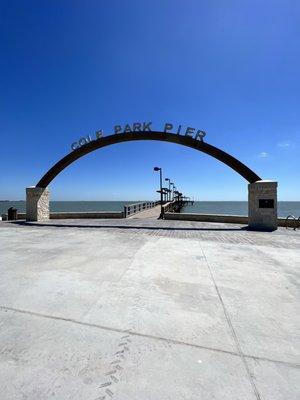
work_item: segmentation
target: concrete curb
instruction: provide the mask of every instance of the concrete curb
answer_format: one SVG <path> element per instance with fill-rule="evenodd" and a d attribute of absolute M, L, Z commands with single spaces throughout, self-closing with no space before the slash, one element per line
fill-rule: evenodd
<path fill-rule="evenodd" d="M 244 224 L 248 225 L 248 216 L 220 214 L 208 214 L 186 213 L 170 213 L 166 212 L 163 219 L 172 220 L 180 220 L 191 221 L 208 222 L 227 223 Z M 293 228 L 295 227 L 295 223 L 293 219 L 289 219 L 286 224 L 286 218 L 278 218 L 278 226 L 284 227 L 287 226 Z"/>

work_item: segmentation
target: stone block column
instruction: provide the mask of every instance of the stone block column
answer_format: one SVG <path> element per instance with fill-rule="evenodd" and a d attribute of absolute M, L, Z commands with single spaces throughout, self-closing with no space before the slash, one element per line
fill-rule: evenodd
<path fill-rule="evenodd" d="M 44 221 L 49 220 L 50 215 L 49 206 L 49 190 L 46 188 L 32 187 L 28 187 L 30 188 L 26 188 L 26 221 Z"/>
<path fill-rule="evenodd" d="M 277 229 L 277 182 L 265 180 L 262 180 L 248 185 L 248 208 L 249 228 L 255 230 L 265 230 L 272 231 Z"/>

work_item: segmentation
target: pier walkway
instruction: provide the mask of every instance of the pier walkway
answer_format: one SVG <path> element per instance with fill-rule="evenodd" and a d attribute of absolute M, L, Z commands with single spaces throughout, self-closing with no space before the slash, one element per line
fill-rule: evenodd
<path fill-rule="evenodd" d="M 247 231 L 242 225 L 149 219 L 132 218 L 117 220 L 51 220 L 46 223 L 0 222 L 0 363 L 0 387 L 2 400 L 28 398 L 32 400 L 49 399 L 138 400 L 175 399 L 202 400 L 295 400 L 299 398 L 300 380 L 299 292 L 300 232 L 281 228 L 271 233 Z"/>
<path fill-rule="evenodd" d="M 156 206 L 152 208 L 148 209 L 147 209 L 138 213 L 134 214 L 133 215 L 128 217 L 130 219 L 138 219 L 142 220 L 147 219 L 158 219 L 160 215 L 161 210 L 161 206 L 159 205 Z"/>

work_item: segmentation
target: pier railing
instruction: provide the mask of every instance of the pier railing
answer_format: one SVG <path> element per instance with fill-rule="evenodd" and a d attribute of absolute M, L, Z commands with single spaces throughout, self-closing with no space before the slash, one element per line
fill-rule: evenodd
<path fill-rule="evenodd" d="M 173 201 L 168 202 L 163 205 L 163 215 L 167 212 L 180 212 L 183 207 L 187 205 L 193 205 L 194 202 L 193 201 L 186 198 L 182 198 L 178 199 L 174 199 Z"/>
<path fill-rule="evenodd" d="M 300 215 L 297 220 L 296 217 L 293 215 L 291 214 L 287 216 L 285 220 L 285 226 L 286 228 L 291 227 L 295 230 L 299 228 L 300 228 Z"/>
<path fill-rule="evenodd" d="M 155 207 L 160 202 L 154 201 L 152 202 L 143 202 L 131 204 L 124 206 L 124 217 L 126 218 L 130 216 L 145 210 L 148 209 Z"/>
<path fill-rule="evenodd" d="M 162 208 L 163 208 L 163 215 L 167 212 L 175 212 L 177 208 L 177 201 L 173 200 L 173 201 L 168 202 L 164 204 Z"/>

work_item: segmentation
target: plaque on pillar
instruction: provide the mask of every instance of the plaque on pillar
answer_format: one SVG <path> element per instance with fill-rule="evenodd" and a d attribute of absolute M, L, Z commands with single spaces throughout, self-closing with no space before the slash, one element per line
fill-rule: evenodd
<path fill-rule="evenodd" d="M 274 199 L 259 199 L 259 208 L 274 208 Z"/>

